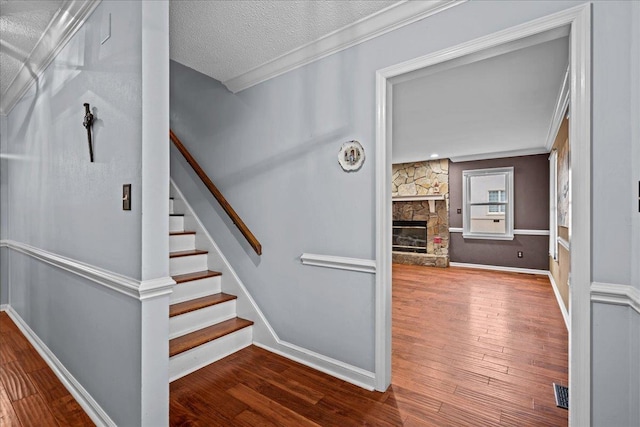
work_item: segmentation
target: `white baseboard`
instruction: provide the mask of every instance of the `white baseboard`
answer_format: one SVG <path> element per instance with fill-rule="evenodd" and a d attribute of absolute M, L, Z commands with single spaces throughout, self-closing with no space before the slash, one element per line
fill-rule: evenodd
<path fill-rule="evenodd" d="M 454 267 L 469 268 L 499 271 L 519 273 L 530 274 L 544 275 L 548 275 L 549 271 L 547 270 L 543 270 L 523 268 L 512 267 L 498 266 L 478 264 L 464 263 L 454 262 L 450 262 L 450 267 Z"/>
<path fill-rule="evenodd" d="M 24 321 L 17 312 L 7 305 L 2 305 L 2 311 L 5 311 L 40 355 L 62 383 L 95 424 L 98 426 L 117 426 L 100 406 L 64 366 L 60 361 L 46 345 Z"/>
<path fill-rule="evenodd" d="M 568 311 L 563 301 L 556 283 L 551 272 L 548 272 L 548 276 L 552 286 L 558 305 L 560 309 L 566 326 L 568 331 L 570 331 L 570 320 Z"/>
<path fill-rule="evenodd" d="M 370 391 L 375 389 L 375 373 L 345 363 L 281 340 L 278 339 L 277 348 L 257 342 L 252 343 L 256 346 L 277 354 L 294 361 L 350 383 Z"/>
<path fill-rule="evenodd" d="M 253 344 L 259 347 L 340 379 L 368 390 L 373 390 L 375 383 L 375 374 L 362 369 L 287 342 L 280 339 L 253 298 L 244 284 L 200 220 L 173 179 L 170 179 L 171 185 L 174 191 L 175 198 L 181 200 L 186 210 L 184 218 L 193 218 L 193 223 L 189 226 L 207 239 L 210 245 L 209 250 L 210 255 L 215 252 L 220 258 L 222 264 L 223 278 L 222 291 L 234 294 L 238 297 L 237 305 L 246 304 L 250 307 L 251 313 L 243 313 L 242 316 L 254 321 L 253 330 Z M 359 265 L 368 274 L 375 264 L 365 259 L 365 266 Z"/>

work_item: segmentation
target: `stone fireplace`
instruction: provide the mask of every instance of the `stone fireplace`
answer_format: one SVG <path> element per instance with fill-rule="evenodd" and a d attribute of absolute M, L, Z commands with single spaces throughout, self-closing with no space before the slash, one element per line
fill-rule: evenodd
<path fill-rule="evenodd" d="M 449 240 L 448 207 L 449 203 L 448 178 L 449 160 L 439 160 L 400 164 L 393 165 L 393 181 L 392 186 L 394 230 L 393 247 L 393 261 L 398 263 L 447 267 L 449 262 Z"/>

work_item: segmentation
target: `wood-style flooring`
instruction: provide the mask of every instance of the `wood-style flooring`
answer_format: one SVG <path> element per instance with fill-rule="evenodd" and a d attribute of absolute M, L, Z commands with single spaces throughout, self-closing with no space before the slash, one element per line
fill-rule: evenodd
<path fill-rule="evenodd" d="M 393 265 L 393 378 L 391 387 L 384 393 L 370 392 L 253 346 L 171 383 L 170 424 L 174 426 L 561 426 L 567 425 L 567 411 L 555 407 L 551 382 L 567 384 L 567 332 L 548 279 L 542 276 L 453 268 L 444 269 L 414 266 Z M 84 426 L 94 425 L 5 313 L 0 313 L 0 426 Z"/>
<path fill-rule="evenodd" d="M 393 265 L 393 384 L 385 393 L 369 392 L 253 346 L 171 383 L 170 421 L 172 426 L 535 426 L 567 426 L 567 411 L 556 407 L 551 383 L 567 384 L 568 335 L 548 279 L 543 276 L 454 268 L 443 269 L 415 266 Z"/>
<path fill-rule="evenodd" d="M 0 312 L 0 427 L 40 427 L 93 426 L 94 424 L 75 400 L 5 312 Z"/>

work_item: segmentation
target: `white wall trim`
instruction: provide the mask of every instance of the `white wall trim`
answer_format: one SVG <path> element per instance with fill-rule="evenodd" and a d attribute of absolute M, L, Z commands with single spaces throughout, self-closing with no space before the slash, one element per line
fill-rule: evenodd
<path fill-rule="evenodd" d="M 570 251 L 570 242 L 563 238 L 559 236 L 556 239 L 558 243 L 559 244 L 563 247 L 568 251 Z"/>
<path fill-rule="evenodd" d="M 560 310 L 562 314 L 567 330 L 570 331 L 570 320 L 569 313 L 567 309 L 564 304 L 563 300 L 553 276 L 549 271 L 548 276 L 555 296 Z"/>
<path fill-rule="evenodd" d="M 15 310 L 9 306 L 3 306 L 3 311 L 5 311 L 44 360 L 69 392 L 76 400 L 95 424 L 99 426 L 116 426 L 115 423 L 93 398 L 85 388 L 80 384 L 46 345 L 35 333 L 19 315 Z"/>
<path fill-rule="evenodd" d="M 545 147 L 547 151 L 551 151 L 566 112 L 569 105 L 570 97 L 570 71 L 568 67 L 565 73 L 562 86 L 557 99 L 549 130 Z"/>
<path fill-rule="evenodd" d="M 518 150 L 500 151 L 501 152 L 483 153 L 470 155 L 460 156 L 456 156 L 450 157 L 450 160 L 455 163 L 460 162 L 473 161 L 491 159 L 524 156 L 544 154 L 548 153 L 547 147 L 539 147 L 537 148 L 530 148 Z"/>
<path fill-rule="evenodd" d="M 450 267 L 470 268 L 496 271 L 528 274 L 543 275 L 548 275 L 549 271 L 545 270 L 523 268 L 489 265 L 468 263 L 450 262 Z"/>
<path fill-rule="evenodd" d="M 368 390 L 374 391 L 375 374 L 371 372 L 309 350 L 281 340 L 278 340 L 281 347 L 279 349 L 254 341 L 254 345 L 282 356 L 317 370 Z M 284 346 L 288 350 L 282 350 Z"/>
<path fill-rule="evenodd" d="M 557 28 L 570 25 L 570 102 L 572 119 L 569 126 L 571 157 L 571 181 L 575 183 L 591 183 L 591 3 L 585 3 L 550 15 L 389 67 L 376 71 L 376 258 L 377 266 L 375 299 L 375 369 L 377 390 L 386 390 L 391 381 L 391 245 L 389 237 L 392 224 L 391 207 L 391 164 L 392 160 L 391 121 L 392 87 L 391 80 L 397 76 Z M 572 409 L 569 414 L 569 426 L 574 427 L 591 425 L 591 299 L 589 286 L 591 282 L 591 185 L 574 185 L 572 189 L 572 205 L 571 216 L 573 249 L 571 260 L 572 282 L 569 343 L 569 386 L 572 391 Z"/>
<path fill-rule="evenodd" d="M 516 235 L 528 235 L 545 236 L 549 236 L 550 232 L 549 230 L 545 230 L 523 229 L 514 229 L 513 234 Z M 453 227 L 449 227 L 449 233 L 462 233 L 464 228 Z"/>
<path fill-rule="evenodd" d="M 640 290 L 629 285 L 614 284 L 597 282 L 593 282 L 591 285 L 591 301 L 601 303 L 628 306 L 640 314 Z"/>
<path fill-rule="evenodd" d="M 236 283 L 238 290 L 238 306 L 242 303 L 242 299 L 246 300 L 255 314 L 252 319 L 254 323 L 253 328 L 253 344 L 257 346 L 307 366 L 366 389 L 373 390 L 375 385 L 375 377 L 373 373 L 312 351 L 280 339 L 242 281 L 224 255 L 194 211 L 173 179 L 170 179 L 171 185 L 175 193 L 176 199 L 180 199 L 184 204 L 189 217 L 193 218 L 197 228 L 196 232 L 204 235 L 223 263 L 226 270 L 224 277 L 232 276 L 223 281 L 223 291 L 229 279 Z"/>
<path fill-rule="evenodd" d="M 0 244 L 13 250 L 24 254 L 53 266 L 64 270 L 120 293 L 139 300 L 143 300 L 160 296 L 170 294 L 175 283 L 171 277 L 166 277 L 143 281 L 137 280 L 68 258 L 53 253 L 24 243 L 10 240 L 3 240 Z"/>
<path fill-rule="evenodd" d="M 101 2 L 101 0 L 86 1 L 76 0 L 69 0 L 64 2 L 62 6 L 54 16 L 45 31 L 20 69 L 1 97 L 0 106 L 0 114 L 7 115 L 22 97 L 74 35 L 82 26 L 87 18 Z"/>
<path fill-rule="evenodd" d="M 376 265 L 375 260 L 352 258 L 338 256 L 303 253 L 300 258 L 303 265 L 306 265 L 354 271 L 375 274 L 376 270 Z"/>
<path fill-rule="evenodd" d="M 295 49 L 242 74 L 226 80 L 222 82 L 231 92 L 235 93 L 325 57 L 354 46 L 457 5 L 465 2 L 467 0 L 436 0 L 427 2 L 419 1 L 401 1 L 382 10 L 324 36 L 317 40 Z"/>

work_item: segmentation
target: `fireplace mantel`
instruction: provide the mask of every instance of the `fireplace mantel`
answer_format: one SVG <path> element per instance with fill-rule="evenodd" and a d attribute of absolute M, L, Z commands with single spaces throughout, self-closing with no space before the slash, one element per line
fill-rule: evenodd
<path fill-rule="evenodd" d="M 435 195 L 426 195 L 404 196 L 392 196 L 392 202 L 400 202 L 423 201 L 429 201 L 429 209 L 431 213 L 435 213 L 435 200 L 445 200 L 445 196 L 440 194 Z"/>

